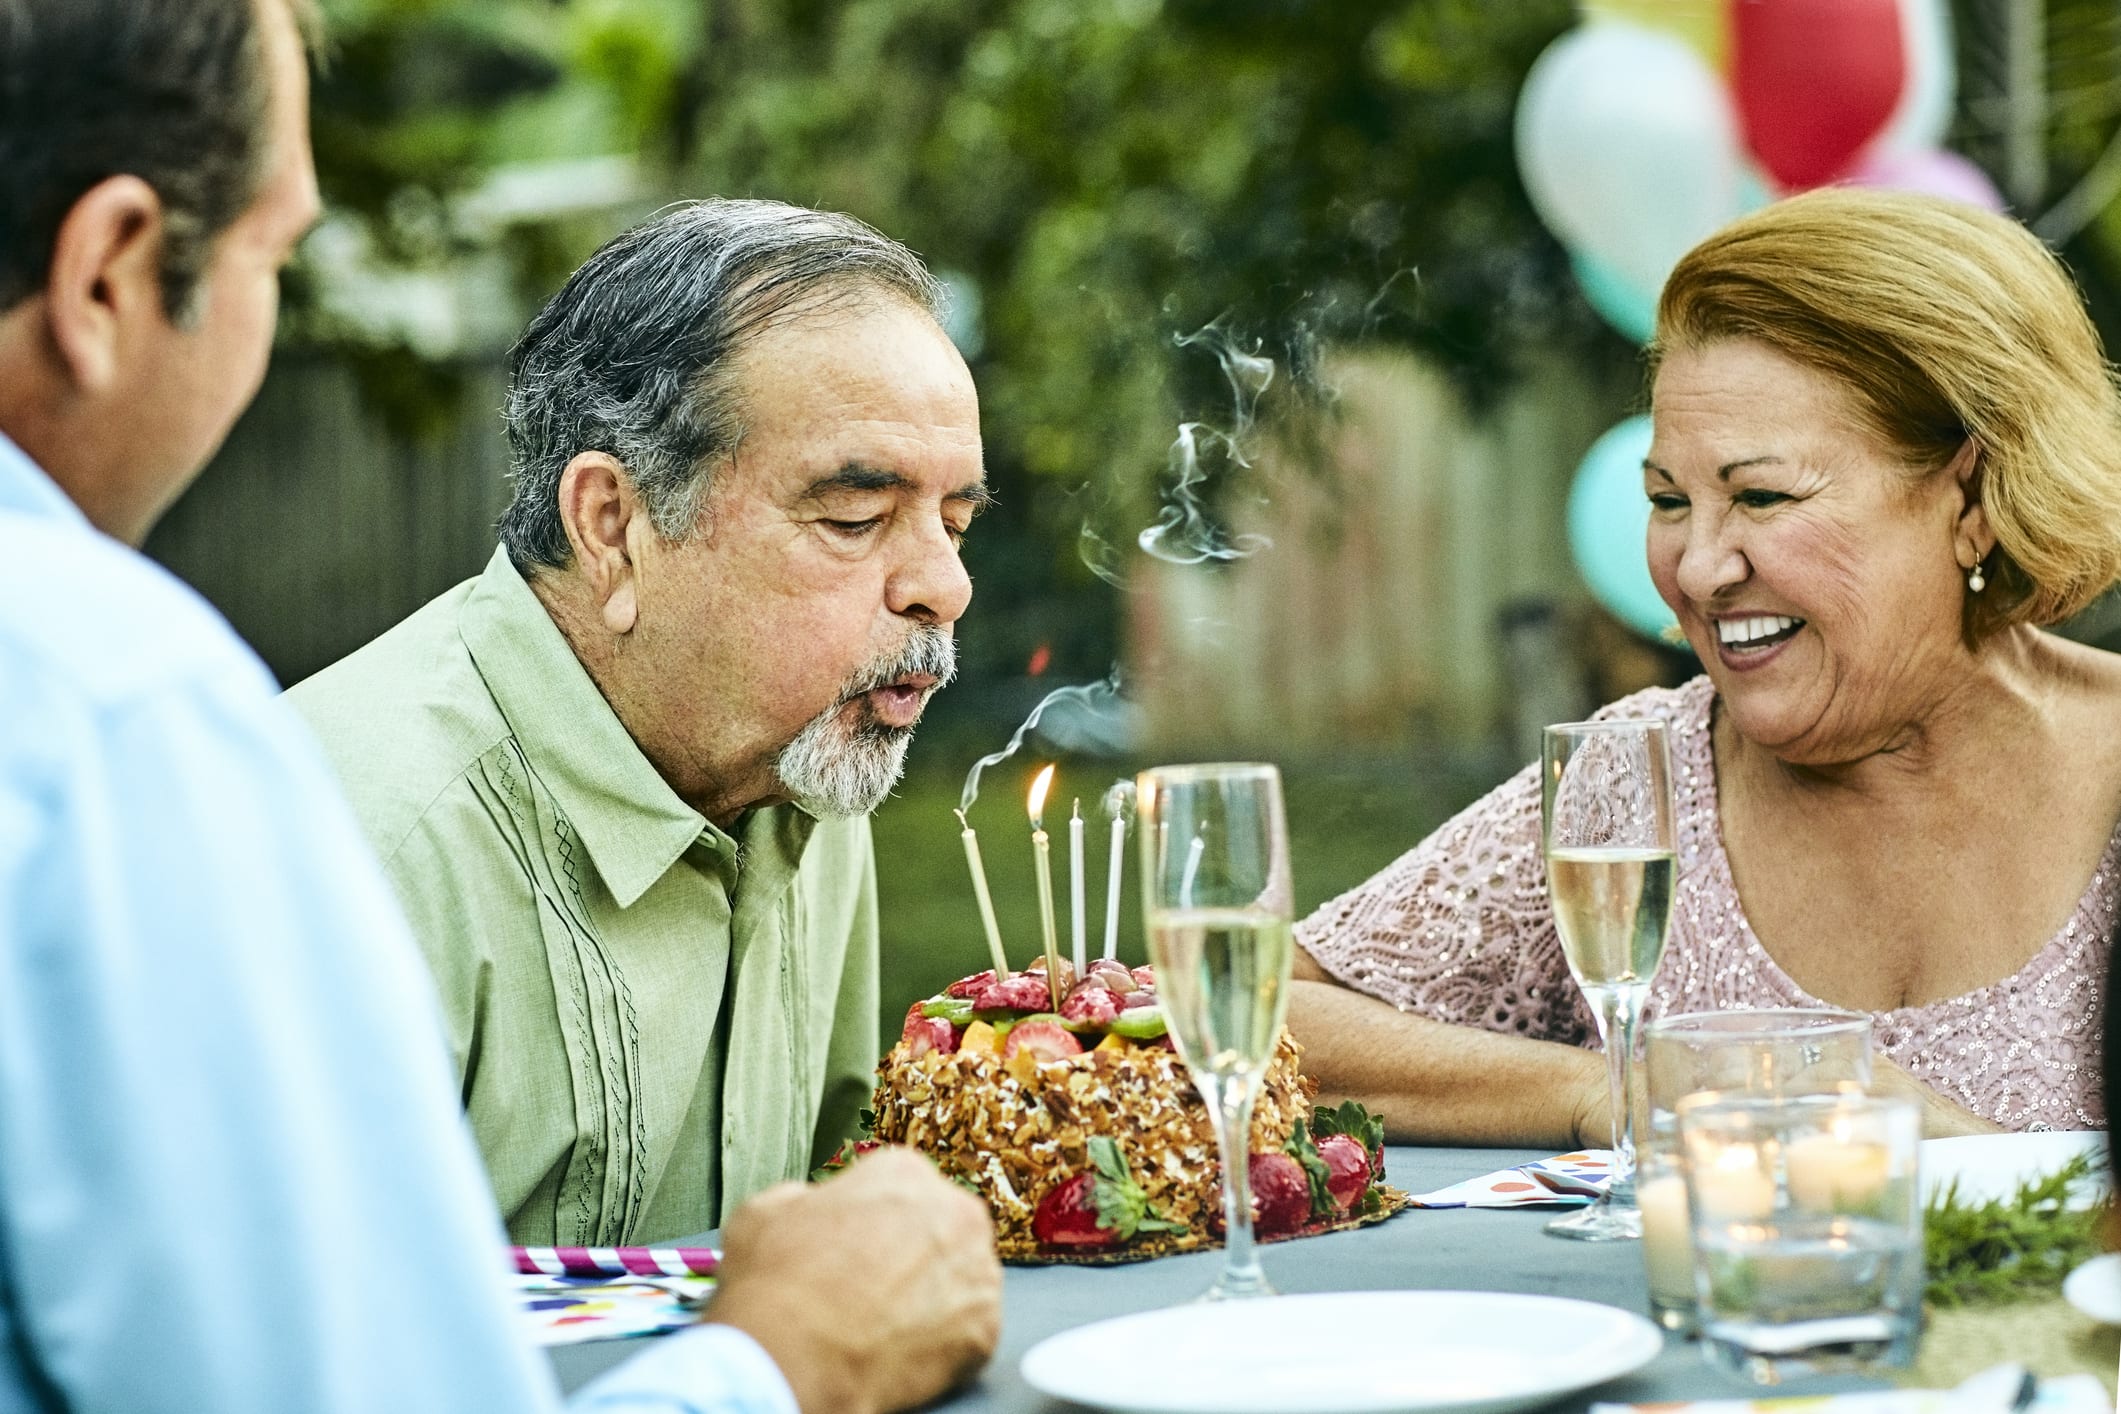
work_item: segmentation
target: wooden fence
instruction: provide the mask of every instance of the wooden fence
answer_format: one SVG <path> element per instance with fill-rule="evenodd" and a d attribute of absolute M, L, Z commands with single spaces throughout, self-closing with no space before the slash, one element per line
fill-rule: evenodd
<path fill-rule="evenodd" d="M 1327 467 L 1305 471 L 1265 464 L 1265 503 L 1236 530 L 1267 536 L 1274 547 L 1234 563 L 1199 568 L 1158 564 L 1128 604 L 1131 674 L 1157 743 L 1175 749 L 1257 749 L 1487 745 L 1510 731 L 1514 707 L 1536 720 L 1562 720 L 1588 703 L 1585 594 L 1567 550 L 1563 508 L 1572 472 L 1592 441 L 1627 411 L 1639 385 L 1626 369 L 1584 371 L 1556 361 L 1540 365 L 1495 408 L 1476 418 L 1440 375 L 1409 358 L 1366 355 L 1339 369 L 1344 418 L 1326 449 Z M 1507 653 L 1506 616 L 1519 621 L 1532 652 Z"/>
<path fill-rule="evenodd" d="M 493 526 L 507 498 L 505 445 L 498 416 L 505 381 L 497 364 L 457 369 L 467 382 L 463 414 L 431 441 L 410 442 L 390 435 L 363 403 L 354 377 L 342 364 L 298 358 L 281 359 L 211 467 L 166 516 L 146 549 L 214 602 L 285 683 L 296 682 L 374 637 L 449 586 L 479 571 L 495 545 Z"/>

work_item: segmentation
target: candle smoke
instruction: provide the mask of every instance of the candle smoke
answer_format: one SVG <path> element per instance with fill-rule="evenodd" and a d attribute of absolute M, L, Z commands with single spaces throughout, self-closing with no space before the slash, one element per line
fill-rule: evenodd
<path fill-rule="evenodd" d="M 1091 572 L 1117 589 L 1131 590 L 1125 570 L 1132 550 L 1176 566 L 1240 560 L 1273 547 L 1270 537 L 1254 533 L 1231 534 L 1218 519 L 1211 501 L 1217 488 L 1232 483 L 1253 469 L 1252 450 L 1265 396 L 1280 378 L 1284 389 L 1276 398 L 1309 408 L 1331 408 L 1339 396 L 1324 375 L 1323 352 L 1330 336 L 1358 343 L 1371 336 L 1390 311 L 1390 297 L 1412 269 L 1395 270 L 1351 318 L 1337 299 L 1304 296 L 1296 309 L 1274 320 L 1274 346 L 1281 357 L 1268 356 L 1263 338 L 1237 331 L 1227 315 L 1172 339 L 1175 349 L 1205 351 L 1215 358 L 1230 393 L 1226 426 L 1200 419 L 1182 421 L 1169 448 L 1154 521 L 1133 535 L 1131 547 L 1100 532 L 1097 522 L 1113 507 L 1127 505 L 1130 498 L 1090 483 L 1078 489 L 1083 511 L 1078 537 L 1078 557 Z M 968 812 L 977 798 L 982 771 L 1011 757 L 1054 705 L 1071 702 L 1100 718 L 1121 708 L 1118 668 L 1097 683 L 1060 688 L 1043 698 L 1000 750 L 978 760 L 967 774 L 959 808 Z M 1105 794 L 1105 815 L 1133 810 L 1132 784 L 1122 781 Z M 1212 637 L 1227 631 L 1227 624 L 1192 618 L 1187 627 Z"/>
<path fill-rule="evenodd" d="M 961 795 L 960 811 L 969 812 L 978 797 L 980 779 L 984 770 L 998 764 L 1014 755 L 1048 710 L 1061 703 L 1078 703 L 1083 710 L 1094 715 L 1111 713 L 1117 706 L 1120 693 L 1120 676 L 1116 669 L 1111 675 L 1095 683 L 1061 688 L 1050 693 L 1039 702 L 1000 750 L 980 758 L 969 771 Z"/>

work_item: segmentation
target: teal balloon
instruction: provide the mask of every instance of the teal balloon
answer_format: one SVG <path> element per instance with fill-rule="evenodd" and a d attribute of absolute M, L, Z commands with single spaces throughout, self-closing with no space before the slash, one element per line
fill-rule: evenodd
<path fill-rule="evenodd" d="M 1571 265 L 1578 283 L 1590 306 L 1615 329 L 1638 345 L 1648 343 L 1654 328 L 1655 291 L 1644 293 L 1628 283 L 1626 279 L 1593 257 L 1580 252 L 1571 252 Z"/>
<path fill-rule="evenodd" d="M 1650 507 L 1643 491 L 1642 465 L 1652 441 L 1650 417 L 1638 415 L 1616 424 L 1594 443 L 1575 473 L 1566 508 L 1567 533 L 1572 556 L 1588 588 L 1599 603 L 1632 630 L 1654 640 L 1677 622 L 1656 590 L 1647 568 L 1646 541 Z"/>

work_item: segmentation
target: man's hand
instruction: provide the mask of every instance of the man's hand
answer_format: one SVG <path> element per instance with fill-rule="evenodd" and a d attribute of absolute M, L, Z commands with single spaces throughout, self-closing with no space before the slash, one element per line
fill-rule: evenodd
<path fill-rule="evenodd" d="M 870 1414 L 922 1405 L 973 1376 L 991 1356 L 1000 1335 L 1001 1275 L 989 1215 L 980 1200 L 941 1177 L 929 1162 L 908 1150 L 884 1149 L 855 1162 L 848 1171 L 818 1185 L 783 1184 L 757 1195 L 725 1224 L 718 1288 L 705 1318 L 746 1331 L 775 1359 L 806 1414 Z"/>

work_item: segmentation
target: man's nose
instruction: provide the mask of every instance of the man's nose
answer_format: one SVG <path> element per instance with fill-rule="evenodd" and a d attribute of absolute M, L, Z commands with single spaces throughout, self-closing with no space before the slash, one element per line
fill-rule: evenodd
<path fill-rule="evenodd" d="M 971 582 L 960 555 L 959 546 L 946 527 L 940 526 L 922 533 L 887 582 L 887 605 L 894 614 L 940 624 L 952 623 L 964 614 L 972 594 Z"/>

